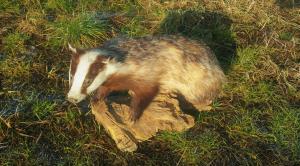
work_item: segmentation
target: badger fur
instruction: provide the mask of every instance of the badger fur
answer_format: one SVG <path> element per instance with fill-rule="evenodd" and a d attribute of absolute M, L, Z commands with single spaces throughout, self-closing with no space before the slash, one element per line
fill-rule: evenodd
<path fill-rule="evenodd" d="M 70 66 L 70 71 L 69 76 L 70 80 L 70 89 L 68 93 L 68 99 L 70 102 L 77 103 L 85 99 L 87 95 L 94 93 L 94 99 L 104 99 L 110 92 L 114 91 L 129 90 L 133 92 L 131 101 L 132 119 L 135 120 L 141 115 L 143 110 L 150 104 L 152 100 L 159 92 L 170 93 L 175 93 L 184 97 L 186 101 L 192 104 L 197 108 L 197 105 L 208 105 L 218 94 L 225 79 L 225 77 L 213 52 L 204 43 L 178 36 L 146 36 L 148 37 L 130 38 L 123 37 L 111 39 L 98 48 L 82 49 L 73 48 L 69 45 L 70 49 L 73 53 Z"/>

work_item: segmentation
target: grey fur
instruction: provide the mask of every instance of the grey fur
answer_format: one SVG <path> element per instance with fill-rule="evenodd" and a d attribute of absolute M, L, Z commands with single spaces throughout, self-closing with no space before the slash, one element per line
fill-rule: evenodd
<path fill-rule="evenodd" d="M 217 60 L 214 54 L 209 47 L 204 44 L 204 43 L 178 36 L 146 36 L 148 37 L 132 38 L 116 38 L 106 42 L 99 49 L 106 51 L 110 57 L 123 64 L 127 68 L 119 72 L 122 72 L 132 73 L 134 79 L 152 82 L 154 80 L 158 80 L 161 90 L 168 92 L 174 92 L 179 93 L 185 97 L 190 102 L 196 105 L 212 99 L 217 96 L 225 79 L 225 75 L 221 69 Z"/>

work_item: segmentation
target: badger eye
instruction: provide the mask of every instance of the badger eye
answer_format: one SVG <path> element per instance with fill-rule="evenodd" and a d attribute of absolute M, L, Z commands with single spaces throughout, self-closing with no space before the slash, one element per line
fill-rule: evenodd
<path fill-rule="evenodd" d="M 88 79 L 86 82 L 88 83 L 86 84 L 91 84 L 92 83 L 92 79 Z"/>

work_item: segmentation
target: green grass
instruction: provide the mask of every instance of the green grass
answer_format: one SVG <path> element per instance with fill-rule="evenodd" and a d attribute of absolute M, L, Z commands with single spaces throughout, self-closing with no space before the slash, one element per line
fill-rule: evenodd
<path fill-rule="evenodd" d="M 181 154 L 182 162 L 183 163 L 189 164 L 193 164 L 198 163 L 206 165 L 212 162 L 212 160 L 216 159 L 218 156 L 219 151 L 220 147 L 224 146 L 224 141 L 218 133 L 213 131 L 208 130 L 204 131 L 200 134 L 190 133 L 192 132 L 182 134 L 180 133 L 163 133 L 156 138 L 162 141 L 168 141 L 170 148 L 173 151 Z"/>
<path fill-rule="evenodd" d="M 26 51 L 25 44 L 26 40 L 30 39 L 29 38 L 29 36 L 18 32 L 7 35 L 3 40 L 4 44 L 4 48 L 3 50 L 9 54 L 12 55 L 19 53 L 24 53 Z"/>
<path fill-rule="evenodd" d="M 19 12 L 20 7 L 19 9 L 19 5 L 18 3 L 6 0 L 1 0 L 0 3 L 0 10 L 6 12 L 4 13 L 0 13 L 2 14 L 17 13 L 17 15 L 20 11 Z"/>
<path fill-rule="evenodd" d="M 272 127 L 273 133 L 276 139 L 276 142 L 280 147 L 288 152 L 292 159 L 296 160 L 299 158 L 300 148 L 299 142 L 300 138 L 299 131 L 300 133 L 300 121 L 299 119 L 300 115 L 299 108 L 297 109 L 287 109 L 280 112 L 275 113 L 271 123 L 272 123 Z"/>
<path fill-rule="evenodd" d="M 63 16 L 58 16 L 57 20 L 53 23 L 50 23 L 47 31 L 49 32 L 48 45 L 57 47 L 62 46 L 67 46 L 68 43 L 72 43 L 74 45 L 79 46 L 79 44 L 86 47 L 90 46 L 94 46 L 98 43 L 95 41 L 104 41 L 108 36 L 106 32 L 108 28 L 105 22 L 100 20 L 98 21 L 93 17 L 93 13 L 83 13 L 75 17 L 62 15 Z"/>
<path fill-rule="evenodd" d="M 131 1 L 63 0 L 23 0 L 0 0 L 0 148 L 0 165 L 7 165 L 157 165 L 300 165 L 300 94 L 299 90 L 300 34 L 300 17 L 296 1 L 279 1 L 274 0 L 264 1 L 231 0 L 225 1 L 188 0 L 168 1 L 147 1 L 137 0 Z M 79 47 L 90 47 L 99 45 L 104 41 L 118 35 L 139 36 L 149 34 L 180 34 L 198 40 L 204 40 L 215 52 L 227 76 L 228 80 L 220 97 L 213 102 L 213 112 L 202 112 L 196 116 L 196 126 L 184 133 L 163 132 L 150 140 L 139 144 L 139 150 L 134 153 L 124 153 L 119 151 L 102 126 L 97 125 L 90 111 L 86 111 L 80 106 L 74 106 L 64 100 L 68 87 L 68 81 L 69 53 L 66 48 L 68 42 Z"/>

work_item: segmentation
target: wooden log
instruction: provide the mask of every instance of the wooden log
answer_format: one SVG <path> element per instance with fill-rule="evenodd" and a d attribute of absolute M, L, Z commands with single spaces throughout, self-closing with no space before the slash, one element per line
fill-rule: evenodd
<path fill-rule="evenodd" d="M 110 135 L 115 142 L 117 146 L 121 151 L 125 151 L 132 152 L 137 150 L 137 142 L 141 142 L 147 140 L 152 137 L 156 135 L 158 131 L 184 131 L 194 126 L 194 119 L 191 115 L 184 114 L 180 111 L 178 100 L 169 95 L 163 94 L 159 94 L 150 105 L 144 112 L 138 121 L 134 124 L 129 121 L 129 102 L 124 102 L 124 96 L 118 96 L 110 97 L 107 103 L 101 101 L 92 104 L 92 112 L 94 115 L 97 122 L 103 126 Z"/>

